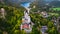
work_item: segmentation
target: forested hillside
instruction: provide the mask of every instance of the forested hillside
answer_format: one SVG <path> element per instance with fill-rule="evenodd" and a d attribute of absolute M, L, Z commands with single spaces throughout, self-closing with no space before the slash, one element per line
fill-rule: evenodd
<path fill-rule="evenodd" d="M 60 13 L 52 10 L 51 11 L 47 8 L 45 9 L 41 8 L 36 4 L 37 5 L 33 4 L 31 4 L 30 8 L 31 6 L 31 8 L 29 16 L 31 17 L 31 20 L 34 24 L 32 28 L 32 32 L 31 30 L 30 34 L 42 34 L 44 31 L 44 33 L 53 34 L 60 34 L 60 32 L 59 31 L 60 29 L 59 29 L 60 27 L 59 27 L 58 29 L 58 24 L 60 23 L 56 22 L 60 20 L 56 20 L 60 18 L 58 18 L 60 15 Z M 27 33 L 23 30 L 20 30 L 20 27 L 22 23 L 22 18 L 24 15 L 24 11 L 27 10 L 23 7 L 18 5 L 14 6 L 13 5 L 15 4 L 11 5 L 10 4 L 8 5 L 2 1 L 0 3 L 0 34 L 25 34 Z M 34 5 L 37 7 L 35 8 L 33 8 Z M 4 12 L 3 13 L 1 9 L 3 9 Z M 1 15 L 2 12 L 4 16 Z M 45 30 L 46 27 L 47 30 Z M 2 2 L 4 3 L 1 3 Z M 39 8 L 38 9 L 38 7 L 39 7 Z M 2 17 L 1 18 L 1 16 L 2 16 Z"/>

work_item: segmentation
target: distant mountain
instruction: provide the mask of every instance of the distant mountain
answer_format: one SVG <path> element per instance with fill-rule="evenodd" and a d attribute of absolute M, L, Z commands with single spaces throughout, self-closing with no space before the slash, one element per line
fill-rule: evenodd
<path fill-rule="evenodd" d="M 35 4 L 36 2 L 38 6 L 43 6 L 47 3 L 46 2 L 45 0 L 36 0 Z"/>
<path fill-rule="evenodd" d="M 34 0 L 7 0 L 4 2 L 8 5 L 16 6 L 20 6 L 21 3 L 30 2 L 36 1 Z"/>
<path fill-rule="evenodd" d="M 37 0 L 33 3 L 37 4 L 37 6 L 43 6 L 47 5 L 59 7 L 60 5 L 60 0 Z"/>
<path fill-rule="evenodd" d="M 60 7 L 60 1 L 53 1 L 49 3 L 51 6 Z"/>
<path fill-rule="evenodd" d="M 45 2 L 50 3 L 51 2 L 55 0 L 44 0 Z"/>
<path fill-rule="evenodd" d="M 3 2 L 3 0 L 0 0 L 0 2 Z"/>
<path fill-rule="evenodd" d="M 58 0 L 0 0 L 1 3 L 7 3 L 5 4 L 10 5 L 17 6 L 15 5 L 19 6 L 21 3 L 28 2 L 35 2 L 33 3 L 37 4 L 37 6 L 45 6 L 46 4 L 50 4 L 48 5 L 59 7 L 60 5 L 60 1 Z"/>
<path fill-rule="evenodd" d="M 0 0 L 0 3 L 4 3 L 4 0 Z"/>
<path fill-rule="evenodd" d="M 28 2 L 32 2 L 36 0 L 7 0 L 7 2 L 18 3 Z"/>
<path fill-rule="evenodd" d="M 38 4 L 38 6 L 46 6 L 44 5 L 48 4 L 54 0 L 37 0 L 33 3 Z"/>

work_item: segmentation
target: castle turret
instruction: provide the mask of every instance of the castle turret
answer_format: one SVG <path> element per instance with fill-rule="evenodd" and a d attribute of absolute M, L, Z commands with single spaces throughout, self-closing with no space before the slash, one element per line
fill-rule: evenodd
<path fill-rule="evenodd" d="M 20 29 L 22 30 L 23 29 L 27 32 L 25 33 L 30 33 L 32 30 L 31 23 L 30 25 L 31 21 L 29 14 L 29 10 L 28 8 L 25 12 L 24 10 L 24 15 L 22 19 L 22 23 Z"/>

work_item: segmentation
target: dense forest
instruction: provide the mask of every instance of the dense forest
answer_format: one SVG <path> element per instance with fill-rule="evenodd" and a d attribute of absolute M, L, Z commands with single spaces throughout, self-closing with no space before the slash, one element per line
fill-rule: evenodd
<path fill-rule="evenodd" d="M 24 14 L 23 11 L 25 11 L 25 8 L 21 6 L 15 5 L 17 6 L 7 5 L 3 3 L 0 3 L 0 12 L 2 7 L 3 9 L 4 7 L 5 13 L 4 17 L 5 15 L 5 17 L 0 18 L 0 34 L 6 33 L 9 34 L 26 34 L 26 33 L 23 29 L 21 32 L 20 27 L 20 26 L 22 22 L 22 18 Z M 56 18 L 57 19 L 60 15 L 58 14 L 60 14 L 58 10 L 58 12 L 54 11 L 56 12 L 52 11 L 50 12 L 47 7 L 46 9 L 45 9 L 41 8 L 39 8 L 35 7 L 37 8 L 33 8 L 29 11 L 32 11 L 30 13 L 31 21 L 36 25 L 34 25 L 30 34 L 42 34 L 41 30 L 42 26 L 47 26 L 48 29 L 47 30 L 45 33 L 52 34 L 60 34 L 60 31 L 59 33 L 57 29 L 58 25 L 56 25 L 55 26 L 54 21 L 52 21 L 52 18 Z M 50 16 L 46 18 L 42 16 L 41 12 L 45 10 L 46 11 L 47 8 L 48 12 L 47 10 L 47 12 L 49 15 Z M 35 4 L 31 4 L 31 7 L 35 5 Z M 38 10 L 41 10 L 39 13 Z M 1 12 L 0 15 L 1 17 Z M 36 6 L 37 6 L 38 5 L 36 5 Z"/>

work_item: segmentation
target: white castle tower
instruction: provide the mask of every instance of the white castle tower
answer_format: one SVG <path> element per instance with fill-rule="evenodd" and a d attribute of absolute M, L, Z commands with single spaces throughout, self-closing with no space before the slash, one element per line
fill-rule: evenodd
<path fill-rule="evenodd" d="M 27 8 L 26 12 L 25 10 L 24 13 L 24 17 L 26 21 L 25 22 L 29 24 L 31 21 L 29 14 L 30 9 Z"/>
<path fill-rule="evenodd" d="M 29 14 L 30 9 L 28 7 L 26 11 L 24 11 L 24 17 L 22 19 L 22 23 L 20 29 L 22 30 L 23 28 L 26 32 L 27 33 L 31 32 L 32 30 L 31 23 L 30 25 L 31 21 Z"/>

